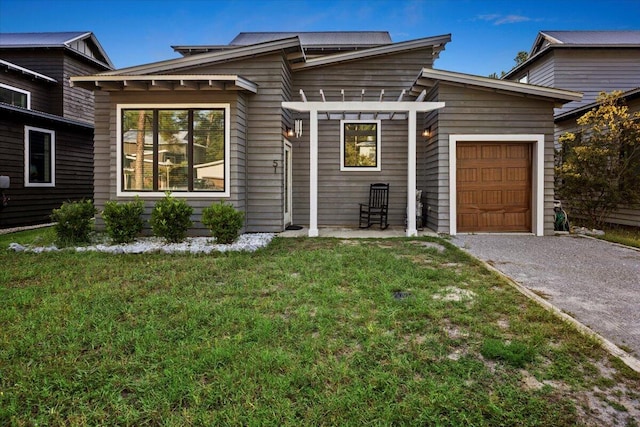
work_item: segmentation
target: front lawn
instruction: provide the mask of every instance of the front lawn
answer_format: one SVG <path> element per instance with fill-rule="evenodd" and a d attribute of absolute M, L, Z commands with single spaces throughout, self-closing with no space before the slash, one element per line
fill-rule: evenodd
<path fill-rule="evenodd" d="M 436 239 L 345 240 L 333 239 L 275 239 L 267 248 L 256 252 L 201 255 L 116 255 L 64 252 L 39 254 L 7 252 L 5 241 L 22 237 L 0 238 L 0 425 L 344 425 L 520 425 L 571 426 L 591 423 L 633 425 L 640 412 L 640 376 L 604 352 L 601 347 L 529 300 L 448 242 Z"/>

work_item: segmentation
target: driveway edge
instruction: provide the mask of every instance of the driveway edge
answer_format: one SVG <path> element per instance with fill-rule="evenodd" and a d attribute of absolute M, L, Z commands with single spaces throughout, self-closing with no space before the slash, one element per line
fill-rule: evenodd
<path fill-rule="evenodd" d="M 611 355 L 620 359 L 623 363 L 636 372 L 640 373 L 640 361 L 607 339 L 572 317 L 565 313 L 555 306 L 546 300 L 542 298 L 490 264 L 476 257 L 462 248 L 460 248 L 472 257 L 480 262 L 488 269 L 496 273 L 507 281 L 513 287 L 521 293 L 541 306 L 575 327 L 583 334 L 594 338 L 598 340 L 606 351 L 608 351 Z"/>

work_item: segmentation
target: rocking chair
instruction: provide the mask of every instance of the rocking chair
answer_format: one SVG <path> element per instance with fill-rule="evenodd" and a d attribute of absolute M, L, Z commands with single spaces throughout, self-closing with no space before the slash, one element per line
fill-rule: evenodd
<path fill-rule="evenodd" d="M 373 224 L 380 224 L 380 229 L 386 229 L 388 226 L 388 207 L 389 187 L 389 183 L 375 183 L 370 185 L 369 198 L 368 204 L 359 204 L 360 208 L 359 219 L 359 228 L 368 228 Z"/>

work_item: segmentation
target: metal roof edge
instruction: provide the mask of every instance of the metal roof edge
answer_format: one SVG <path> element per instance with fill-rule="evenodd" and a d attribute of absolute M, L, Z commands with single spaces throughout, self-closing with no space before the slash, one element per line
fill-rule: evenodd
<path fill-rule="evenodd" d="M 52 114 L 34 110 L 24 108 L 0 102 L 0 110 L 4 110 L 11 111 L 22 114 L 45 119 L 68 125 L 85 128 L 88 130 L 94 130 L 94 126 L 88 123 L 70 119 L 59 116 Z"/>
<path fill-rule="evenodd" d="M 302 70 L 354 60 L 377 56 L 430 46 L 440 45 L 444 46 L 447 43 L 451 41 L 451 34 L 442 35 L 400 42 L 369 48 L 310 59 L 302 63 L 292 65 L 292 70 Z"/>
<path fill-rule="evenodd" d="M 111 75 L 144 74 L 148 74 L 213 63 L 219 61 L 223 61 L 272 52 L 282 49 L 294 47 L 301 47 L 299 38 L 297 36 L 253 45 L 243 46 L 239 46 L 233 49 L 192 55 L 136 66 L 121 69 L 97 74 L 98 76 Z"/>
<path fill-rule="evenodd" d="M 57 83 L 57 80 L 54 79 L 45 75 L 12 63 L 11 62 L 0 59 L 0 64 L 7 66 L 7 68 L 22 72 L 23 73 L 31 75 L 34 77 L 53 83 Z"/>
<path fill-rule="evenodd" d="M 565 101 L 579 101 L 583 97 L 582 93 L 568 90 L 533 85 L 484 77 L 461 73 L 427 68 L 423 68 L 417 80 L 423 78 L 446 81 L 461 84 L 488 88 L 544 97 Z"/>
<path fill-rule="evenodd" d="M 559 122 L 571 118 L 575 116 L 580 116 L 590 110 L 601 104 L 595 100 L 594 102 L 584 105 L 563 113 L 558 115 L 554 117 L 554 122 Z M 621 98 L 627 99 L 631 99 L 636 98 L 640 96 L 640 87 L 625 91 L 627 92 L 622 93 Z"/>
<path fill-rule="evenodd" d="M 191 81 L 193 82 L 202 81 L 233 82 L 237 87 L 256 94 L 259 86 L 254 82 L 242 76 L 233 74 L 190 74 L 186 75 L 176 74 L 167 74 L 119 75 L 101 75 L 77 76 L 71 76 L 70 81 L 72 86 L 84 87 L 86 83 L 94 82 L 97 89 L 99 82 L 123 82 L 166 81 Z"/>

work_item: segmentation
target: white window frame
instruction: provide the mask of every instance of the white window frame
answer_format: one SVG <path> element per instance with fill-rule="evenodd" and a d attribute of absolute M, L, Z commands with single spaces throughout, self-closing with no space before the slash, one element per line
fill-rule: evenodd
<path fill-rule="evenodd" d="M 26 90 L 22 89 L 12 86 L 6 84 L 0 83 L 0 87 L 16 92 L 21 93 L 26 95 L 27 104 L 26 108 L 31 110 L 31 92 Z"/>
<path fill-rule="evenodd" d="M 174 195 L 180 198 L 230 198 L 230 154 L 231 150 L 230 131 L 230 104 L 210 103 L 194 103 L 184 104 L 161 103 L 157 104 L 116 104 L 117 124 L 117 148 L 116 158 L 117 162 L 116 193 L 116 197 L 133 197 L 138 196 L 141 198 L 159 198 L 164 197 L 165 191 L 122 191 L 122 110 L 135 109 L 224 109 L 225 113 L 225 120 L 224 124 L 225 128 L 224 136 L 225 140 L 225 151 L 224 155 L 225 169 L 224 175 L 225 185 L 225 192 L 197 191 L 185 191 L 175 192 Z"/>
<path fill-rule="evenodd" d="M 544 162 L 545 134 L 450 134 L 449 139 L 449 198 L 450 202 L 449 209 L 449 234 L 453 236 L 457 234 L 457 155 L 456 148 L 458 142 L 491 142 L 504 143 L 517 142 L 533 144 L 532 163 L 532 234 L 539 236 L 544 236 L 544 177 L 545 173 Z"/>
<path fill-rule="evenodd" d="M 25 126 L 24 142 L 24 187 L 55 187 L 56 153 L 55 131 L 51 130 L 29 126 Z M 31 144 L 29 136 L 30 131 L 34 131 L 49 134 L 51 139 L 50 162 L 51 182 L 45 183 L 30 182 L 30 162 Z"/>
<path fill-rule="evenodd" d="M 340 171 L 359 171 L 363 172 L 370 171 L 381 171 L 381 147 L 382 143 L 381 138 L 381 120 L 340 120 Z M 376 146 L 376 167 L 349 166 L 345 166 L 344 161 L 345 145 L 344 130 L 345 124 L 356 124 L 358 123 L 376 123 L 376 139 L 377 137 Z"/>

